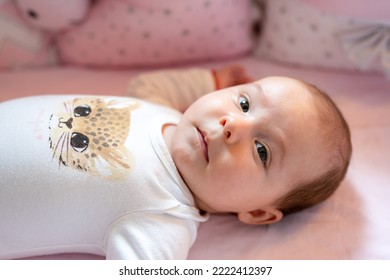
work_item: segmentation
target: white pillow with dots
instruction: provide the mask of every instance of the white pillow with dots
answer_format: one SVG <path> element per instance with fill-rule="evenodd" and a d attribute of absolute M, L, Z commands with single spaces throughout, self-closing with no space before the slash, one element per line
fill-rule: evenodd
<path fill-rule="evenodd" d="M 390 74 L 390 20 L 382 18 L 354 17 L 350 12 L 348 16 L 337 13 L 332 13 L 328 10 L 319 9 L 313 5 L 314 1 L 302 0 L 272 0 L 266 2 L 266 14 L 261 37 L 255 52 L 258 56 L 298 65 L 335 68 L 342 69 L 379 72 Z M 371 1 L 365 1 L 366 5 L 371 5 Z"/>

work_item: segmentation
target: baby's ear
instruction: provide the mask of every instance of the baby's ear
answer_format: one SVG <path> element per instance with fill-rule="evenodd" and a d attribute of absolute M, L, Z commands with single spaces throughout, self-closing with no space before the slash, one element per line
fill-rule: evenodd
<path fill-rule="evenodd" d="M 247 212 L 242 212 L 237 214 L 238 219 L 242 222 L 246 224 L 257 225 L 262 225 L 275 223 L 279 221 L 283 218 L 283 213 L 275 208 L 271 207 L 267 207 L 269 208 L 259 209 Z"/>

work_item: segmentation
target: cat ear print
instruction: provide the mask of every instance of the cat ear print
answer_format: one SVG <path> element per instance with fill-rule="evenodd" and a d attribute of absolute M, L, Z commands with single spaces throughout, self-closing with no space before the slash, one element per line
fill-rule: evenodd
<path fill-rule="evenodd" d="M 126 98 L 114 98 L 116 99 L 106 100 L 105 100 L 108 109 L 124 109 L 124 108 L 128 109 L 133 110 L 139 107 L 140 105 L 138 101 L 134 99 Z"/>

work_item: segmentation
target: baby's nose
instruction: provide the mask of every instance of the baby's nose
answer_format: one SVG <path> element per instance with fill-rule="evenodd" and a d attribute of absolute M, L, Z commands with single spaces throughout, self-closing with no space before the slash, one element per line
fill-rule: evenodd
<path fill-rule="evenodd" d="M 226 116 L 221 118 L 219 123 L 223 128 L 223 135 L 226 142 L 230 143 L 234 143 L 240 141 L 242 138 L 247 136 L 250 130 L 250 125 L 249 121 L 244 118 L 240 117 L 230 116 Z"/>

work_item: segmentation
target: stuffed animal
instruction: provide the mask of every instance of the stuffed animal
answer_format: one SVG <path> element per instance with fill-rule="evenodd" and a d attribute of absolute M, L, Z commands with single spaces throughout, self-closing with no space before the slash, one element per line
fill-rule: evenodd
<path fill-rule="evenodd" d="M 58 63 L 56 44 L 56 40 L 61 32 L 85 19 L 92 4 L 92 0 L 0 0 L 0 70 L 6 70 L 23 68 L 25 67 L 54 65 Z"/>
<path fill-rule="evenodd" d="M 0 0 L 0 70 L 8 70 L 34 66 L 50 65 L 55 63 L 54 47 L 51 35 L 41 30 L 35 28 L 23 19 L 20 12 L 14 2 L 10 0 Z"/>
<path fill-rule="evenodd" d="M 45 30 L 53 32 L 57 32 L 66 28 L 84 19 L 90 7 L 90 0 L 16 0 L 15 3 L 25 20 L 32 26 Z"/>

